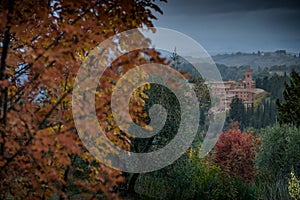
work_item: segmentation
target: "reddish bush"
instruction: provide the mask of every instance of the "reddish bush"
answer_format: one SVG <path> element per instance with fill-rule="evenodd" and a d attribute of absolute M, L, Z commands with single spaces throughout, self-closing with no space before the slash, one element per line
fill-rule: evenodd
<path fill-rule="evenodd" d="M 214 162 L 220 166 L 223 170 L 227 172 L 231 175 L 242 178 L 247 180 L 251 180 L 255 176 L 256 172 L 255 168 L 254 163 L 256 148 L 258 147 L 260 139 L 255 137 L 252 132 L 246 133 L 248 132 L 243 132 L 233 127 L 233 128 L 224 133 L 220 134 L 218 142 L 216 143 L 212 157 Z"/>

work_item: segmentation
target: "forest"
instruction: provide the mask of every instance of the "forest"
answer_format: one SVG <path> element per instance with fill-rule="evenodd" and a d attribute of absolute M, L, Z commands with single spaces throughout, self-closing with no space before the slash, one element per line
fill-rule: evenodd
<path fill-rule="evenodd" d="M 223 131 L 218 134 L 215 146 L 205 157 L 198 156 L 212 118 L 209 111 L 212 101 L 203 77 L 194 75 L 187 66 L 192 67 L 190 63 L 182 61 L 174 49 L 169 58 L 151 46 L 151 41 L 139 32 L 134 35 L 135 40 L 119 33 L 137 28 L 149 29 L 155 25 L 153 23 L 163 12 L 156 0 L 127 0 L 123 1 L 95 0 L 59 1 L 3 0 L 0 5 L 0 178 L 0 199 L 138 199 L 300 199 L 300 79 L 299 66 L 272 66 L 268 68 L 259 68 L 254 72 L 255 86 L 266 91 L 264 96 L 256 101 L 252 108 L 246 108 L 241 99 L 234 98 L 230 105 L 230 110 L 227 114 Z M 98 56 L 91 53 L 100 43 L 113 36 L 117 36 L 107 48 L 107 60 L 115 58 L 103 73 L 96 88 L 83 84 L 87 91 L 95 89 L 93 98 L 95 103 L 94 108 L 97 121 L 106 138 L 115 146 L 128 152 L 144 154 L 157 151 L 167 145 L 175 138 L 181 124 L 182 105 L 171 90 L 158 84 L 145 83 L 134 89 L 129 100 L 119 96 L 117 104 L 129 107 L 128 117 L 138 126 L 149 131 L 158 127 L 152 127 L 151 109 L 156 105 L 161 105 L 166 110 L 167 116 L 161 115 L 159 120 L 165 118 L 165 124 L 156 135 L 140 139 L 134 135 L 134 126 L 125 124 L 125 129 L 118 126 L 111 105 L 111 100 L 118 82 L 136 66 L 154 63 L 165 64 L 178 71 L 186 83 L 193 83 L 199 109 L 198 130 L 192 144 L 176 161 L 159 170 L 142 173 L 133 173 L 109 166 L 107 160 L 96 158 L 93 153 L 101 151 L 110 156 L 118 158 L 118 154 L 103 142 L 97 134 L 88 134 L 84 135 L 99 146 L 92 151 L 82 142 L 74 114 L 74 110 L 82 115 L 76 116 L 92 121 L 89 114 L 86 117 L 82 107 L 73 107 L 74 98 L 83 99 L 83 106 L 89 102 L 84 94 L 76 96 L 72 94 L 79 90 L 75 86 L 77 74 L 83 68 L 87 68 L 88 64 L 105 65 L 104 61 L 94 58 L 103 54 L 101 50 Z M 217 64 L 224 81 L 241 79 L 247 66 L 233 67 Z M 79 82 L 89 81 L 94 69 L 82 74 Z M 137 50 L 125 51 L 137 46 L 148 47 Z M 131 79 L 127 84 L 133 86 L 136 79 Z M 160 72 L 149 70 L 153 76 Z M 161 4 L 167 0 L 160 0 Z"/>

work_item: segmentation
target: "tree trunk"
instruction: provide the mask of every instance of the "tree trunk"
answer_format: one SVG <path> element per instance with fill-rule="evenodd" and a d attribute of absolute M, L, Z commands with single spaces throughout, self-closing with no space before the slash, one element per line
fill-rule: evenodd
<path fill-rule="evenodd" d="M 13 12 L 13 10 L 14 0 L 11 0 L 7 2 L 7 8 L 8 12 L 7 17 L 7 23 L 4 32 L 4 37 L 2 41 L 3 46 L 2 48 L 0 66 L 0 81 L 2 81 L 6 79 L 6 59 L 8 52 L 10 40 L 10 36 L 11 20 Z M 8 91 L 7 87 L 2 88 L 1 86 L 0 89 L 0 122 L 4 125 L 6 125 L 6 121 L 7 121 L 6 117 L 7 113 L 7 101 Z M 4 144 L 5 138 L 4 132 L 1 131 L 1 137 L 3 141 L 0 144 L 0 155 L 4 155 Z"/>

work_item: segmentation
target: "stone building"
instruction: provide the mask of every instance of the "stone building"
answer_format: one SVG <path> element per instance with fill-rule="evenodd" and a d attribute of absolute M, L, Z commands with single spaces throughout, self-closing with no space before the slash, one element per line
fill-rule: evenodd
<path fill-rule="evenodd" d="M 207 83 L 208 87 L 210 88 L 212 93 L 218 96 L 221 96 L 225 89 L 226 96 L 222 98 L 219 98 L 220 102 L 219 103 L 219 110 L 229 110 L 233 98 L 236 97 L 242 99 L 246 107 L 251 107 L 253 104 L 256 93 L 257 94 L 264 92 L 264 90 L 257 88 L 256 87 L 255 82 L 253 79 L 253 74 L 250 68 L 249 66 L 245 72 L 245 75 L 244 80 L 232 81 L 215 82 L 211 82 Z"/>

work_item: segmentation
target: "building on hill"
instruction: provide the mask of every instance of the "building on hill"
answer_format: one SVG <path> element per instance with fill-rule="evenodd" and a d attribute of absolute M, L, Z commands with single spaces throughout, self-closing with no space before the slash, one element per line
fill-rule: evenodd
<path fill-rule="evenodd" d="M 210 89 L 212 93 L 216 95 L 217 96 L 221 96 L 225 89 L 226 96 L 225 94 L 225 98 L 219 98 L 220 101 L 218 107 L 219 105 L 219 110 L 224 110 L 224 108 L 227 112 L 230 108 L 230 105 L 232 101 L 232 99 L 236 97 L 243 100 L 245 106 L 250 108 L 253 104 L 255 95 L 264 92 L 264 90 L 257 88 L 256 87 L 255 82 L 253 79 L 253 74 L 250 68 L 249 66 L 245 72 L 245 76 L 244 80 L 232 81 L 214 82 L 214 81 L 206 83 Z"/>

